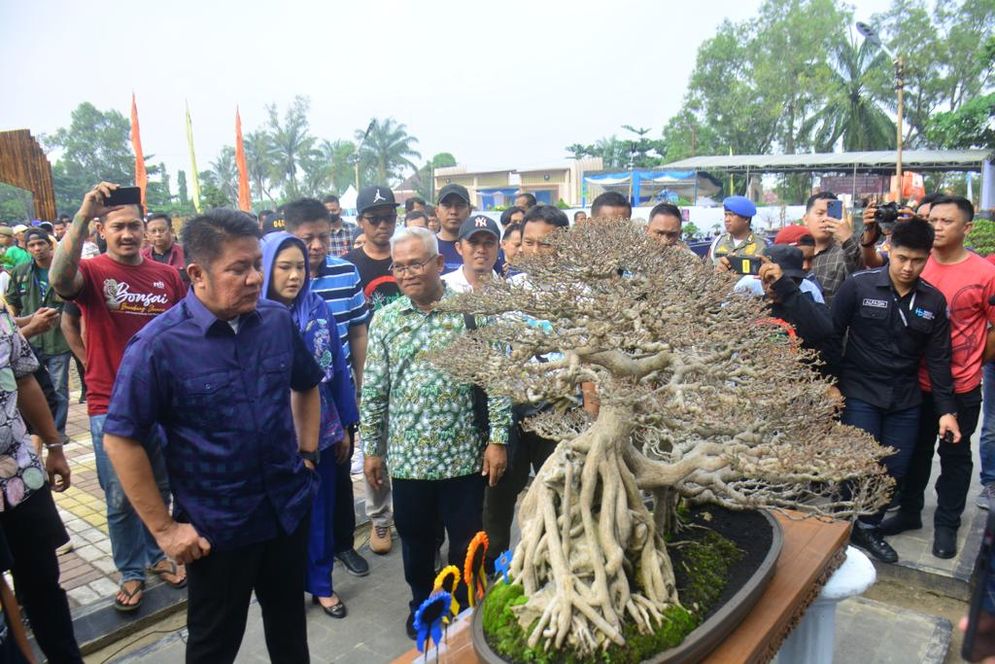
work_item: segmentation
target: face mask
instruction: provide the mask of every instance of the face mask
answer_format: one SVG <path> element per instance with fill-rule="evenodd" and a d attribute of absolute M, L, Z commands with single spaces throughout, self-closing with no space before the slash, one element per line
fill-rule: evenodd
<path fill-rule="evenodd" d="M 330 214 L 330 221 L 333 223 L 339 222 L 341 219 L 341 215 L 339 214 Z"/>

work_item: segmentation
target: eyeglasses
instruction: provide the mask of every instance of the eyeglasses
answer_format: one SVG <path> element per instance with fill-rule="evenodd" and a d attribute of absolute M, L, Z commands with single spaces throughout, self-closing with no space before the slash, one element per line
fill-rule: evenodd
<path fill-rule="evenodd" d="M 433 256 L 421 262 L 408 265 L 400 265 L 392 264 L 390 269 L 394 275 L 403 277 L 407 274 L 416 275 L 422 274 L 424 271 L 426 266 L 436 259 L 437 256 Z"/>
<path fill-rule="evenodd" d="M 363 218 L 369 223 L 375 226 L 387 223 L 395 223 L 397 218 L 397 214 L 389 214 L 387 215 L 363 215 Z"/>

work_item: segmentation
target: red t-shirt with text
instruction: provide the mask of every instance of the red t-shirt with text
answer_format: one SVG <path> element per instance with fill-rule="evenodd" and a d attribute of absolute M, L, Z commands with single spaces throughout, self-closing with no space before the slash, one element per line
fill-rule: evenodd
<path fill-rule="evenodd" d="M 982 365 L 989 324 L 995 324 L 995 307 L 988 303 L 995 294 L 995 265 L 974 253 L 969 252 L 967 258 L 957 264 L 940 264 L 930 255 L 921 277 L 941 291 L 947 300 L 951 331 L 952 358 L 951 367 L 955 393 L 962 394 L 970 391 L 981 385 Z M 919 375 L 921 388 L 928 391 L 931 385 L 925 368 L 921 366 Z"/>
<path fill-rule="evenodd" d="M 106 414 L 114 380 L 125 349 L 131 338 L 155 316 L 167 310 L 185 296 L 186 290 L 175 267 L 145 259 L 139 265 L 129 265 L 118 262 L 105 254 L 80 262 L 80 271 L 84 279 L 84 286 L 75 301 L 80 307 L 85 328 L 87 403 L 89 416 Z"/>

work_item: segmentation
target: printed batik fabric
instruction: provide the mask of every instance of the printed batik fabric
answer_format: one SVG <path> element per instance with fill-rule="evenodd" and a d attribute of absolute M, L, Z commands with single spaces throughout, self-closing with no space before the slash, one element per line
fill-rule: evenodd
<path fill-rule="evenodd" d="M 7 311 L 0 311 L 0 486 L 4 499 L 0 504 L 0 511 L 14 507 L 44 485 L 46 476 L 40 460 L 33 450 L 28 432 L 18 409 L 17 379 L 37 371 L 39 365 L 28 343 L 18 330 L 16 324 Z"/>

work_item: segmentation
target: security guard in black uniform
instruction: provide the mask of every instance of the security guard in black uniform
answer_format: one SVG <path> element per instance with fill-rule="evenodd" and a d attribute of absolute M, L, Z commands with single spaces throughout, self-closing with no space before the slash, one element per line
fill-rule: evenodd
<path fill-rule="evenodd" d="M 892 237 L 892 249 L 886 266 L 853 274 L 841 286 L 836 294 L 832 309 L 834 324 L 845 345 L 838 387 L 845 398 L 843 422 L 870 432 L 881 444 L 895 448 L 896 452 L 883 460 L 889 474 L 898 481 L 905 475 L 916 438 L 922 397 L 918 381 L 918 368 L 924 359 L 932 383 L 940 436 L 950 436 L 955 442 L 960 440 L 950 367 L 951 349 L 947 304 L 942 292 L 920 278 L 933 244 L 933 229 L 925 220 L 915 219 L 896 225 Z M 861 518 L 853 529 L 851 541 L 883 562 L 897 562 L 897 553 L 881 536 L 879 525 L 884 515 L 883 508 L 879 513 Z"/>

